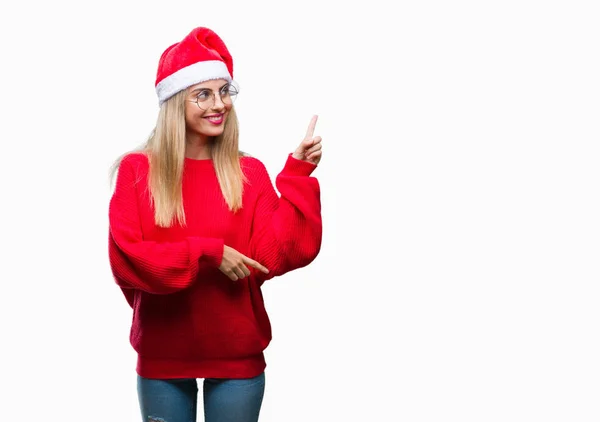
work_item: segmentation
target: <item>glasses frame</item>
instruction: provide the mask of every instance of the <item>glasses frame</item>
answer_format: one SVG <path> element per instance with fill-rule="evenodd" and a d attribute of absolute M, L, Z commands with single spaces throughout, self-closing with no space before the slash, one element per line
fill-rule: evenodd
<path fill-rule="evenodd" d="M 209 88 L 203 88 L 202 91 L 197 94 L 195 100 L 188 100 L 188 101 L 196 104 L 200 110 L 206 111 L 213 107 L 216 103 L 217 92 L 216 92 Z M 225 105 L 229 104 L 233 105 L 239 93 L 239 88 L 232 83 L 227 83 L 229 84 L 223 86 L 218 92 L 219 98 L 221 102 Z M 208 103 L 208 106 L 205 108 L 201 106 L 198 98 L 201 93 L 206 90 L 206 91 L 210 91 L 213 100 L 209 99 L 202 103 Z M 230 94 L 231 101 L 229 102 L 224 101 L 221 92 L 226 88 L 231 91 L 232 88 L 235 93 L 232 97 Z"/>

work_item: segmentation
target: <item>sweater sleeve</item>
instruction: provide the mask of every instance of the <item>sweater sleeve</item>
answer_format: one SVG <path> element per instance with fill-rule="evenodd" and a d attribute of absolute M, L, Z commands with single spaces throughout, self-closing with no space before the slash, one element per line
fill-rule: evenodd
<path fill-rule="evenodd" d="M 130 160 L 125 156 L 119 167 L 115 189 L 110 201 L 109 210 L 109 261 L 115 281 L 121 288 L 142 290 L 149 293 L 160 294 L 168 294 L 184 289 L 193 283 L 198 273 L 200 261 L 203 260 L 213 266 L 219 267 L 223 255 L 224 241 L 220 239 L 197 237 L 189 237 L 185 240 L 170 242 L 159 242 L 144 240 L 142 232 L 138 207 L 137 184 L 139 179 Z"/>
<path fill-rule="evenodd" d="M 280 198 L 274 189 L 266 169 L 258 159 L 257 180 L 259 192 L 255 208 L 254 223 L 250 247 L 250 257 L 269 269 L 269 273 L 265 274 L 253 269 L 254 276 L 263 281 L 307 265 L 313 261 L 320 251 L 322 236 L 322 228 L 320 194 L 320 187 L 317 179 L 310 176 L 317 166 L 310 163 L 295 159 L 290 153 L 283 169 L 276 178 L 276 185 L 281 195 Z"/>

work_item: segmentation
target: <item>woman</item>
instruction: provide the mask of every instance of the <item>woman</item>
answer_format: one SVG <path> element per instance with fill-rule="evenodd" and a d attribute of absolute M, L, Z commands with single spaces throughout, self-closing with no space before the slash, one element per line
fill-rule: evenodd
<path fill-rule="evenodd" d="M 233 104 L 237 91 L 233 81 L 233 63 L 230 53 L 218 35 L 206 28 L 195 28 L 181 41 L 167 48 L 159 60 L 156 87 L 160 109 L 155 129 L 142 149 L 125 154 L 115 165 L 118 175 L 109 208 L 109 259 L 114 278 L 133 310 L 130 341 L 137 354 L 138 394 L 143 420 L 164 420 L 168 422 L 196 421 L 197 379 L 203 377 L 204 413 L 206 422 L 257 422 L 263 397 L 266 365 L 263 352 L 271 340 L 271 330 L 260 287 L 267 280 L 305 266 L 315 259 L 320 249 L 322 233 L 319 183 L 311 174 L 321 160 L 321 137 L 313 137 L 317 116 L 313 117 L 303 141 L 287 159 L 275 182 L 281 197 L 275 191 L 265 167 L 259 160 L 241 153 L 238 148 L 238 126 Z"/>

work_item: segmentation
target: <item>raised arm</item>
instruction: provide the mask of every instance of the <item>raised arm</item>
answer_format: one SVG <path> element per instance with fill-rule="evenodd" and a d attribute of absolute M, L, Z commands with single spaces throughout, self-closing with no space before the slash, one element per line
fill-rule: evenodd
<path fill-rule="evenodd" d="M 256 203 L 254 219 L 254 228 L 250 248 L 250 256 L 269 269 L 268 275 L 255 271 L 255 276 L 260 280 L 265 280 L 305 266 L 314 260 L 320 251 L 322 236 L 322 226 L 319 180 L 311 176 L 321 158 L 321 137 L 312 137 L 316 121 L 316 115 L 312 120 L 304 140 L 293 154 L 289 155 L 284 167 L 276 178 L 276 186 L 282 196 L 277 195 L 264 165 L 257 160 L 256 176 L 259 189 L 259 195 Z"/>

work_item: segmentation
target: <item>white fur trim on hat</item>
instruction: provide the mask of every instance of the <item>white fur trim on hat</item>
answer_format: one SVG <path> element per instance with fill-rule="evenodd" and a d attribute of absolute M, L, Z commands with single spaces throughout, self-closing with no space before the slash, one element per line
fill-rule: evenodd
<path fill-rule="evenodd" d="M 226 64 L 222 61 L 212 60 L 199 62 L 183 68 L 166 77 L 156 85 L 156 90 L 159 100 L 159 105 L 178 92 L 195 84 L 209 80 L 220 79 L 224 79 L 229 82 L 233 81 L 229 73 Z"/>

